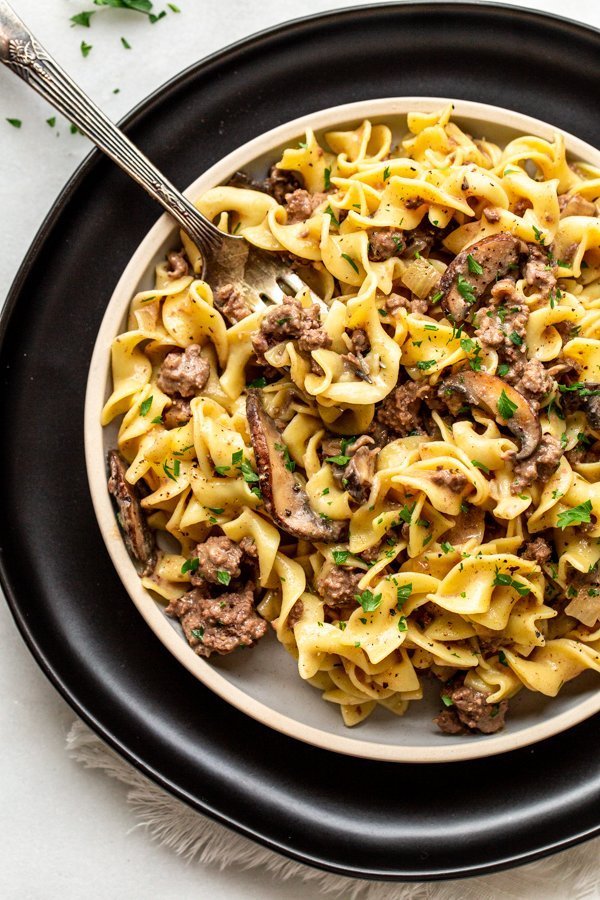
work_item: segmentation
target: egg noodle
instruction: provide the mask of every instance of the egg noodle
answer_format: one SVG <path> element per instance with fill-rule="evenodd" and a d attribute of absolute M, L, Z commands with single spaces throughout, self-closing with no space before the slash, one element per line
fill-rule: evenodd
<path fill-rule="evenodd" d="M 503 148 L 472 137 L 452 122 L 452 106 L 434 114 L 409 113 L 406 136 L 395 145 L 390 127 L 365 121 L 354 130 L 329 132 L 321 143 L 310 129 L 297 146 L 287 148 L 275 166 L 291 181 L 286 195 L 233 184 L 211 188 L 196 204 L 209 219 L 260 249 L 284 255 L 328 308 L 315 315 L 308 288 L 279 307 L 248 293 L 230 316 L 201 273 L 200 253 L 184 234 L 179 270 L 165 261 L 157 267 L 155 287 L 132 298 L 127 328 L 112 345 L 113 392 L 104 407 L 102 425 L 122 416 L 117 448 L 151 529 L 164 538 L 142 585 L 177 611 L 193 650 L 208 657 L 205 634 L 227 625 L 214 620 L 186 629 L 184 613 L 198 613 L 195 594 L 230 605 L 238 570 L 224 568 L 202 588 L 202 545 L 215 536 L 254 548 L 254 606 L 298 664 L 299 675 L 340 708 L 345 725 L 356 725 L 380 705 L 399 716 L 422 695 L 421 675 L 433 674 L 442 682 L 442 729 L 492 731 L 502 724 L 507 701 L 524 687 L 551 697 L 586 669 L 600 670 L 600 390 L 600 169 L 567 160 L 563 138 L 518 137 Z M 193 347 L 206 367 L 203 387 L 192 396 L 165 389 L 164 360 Z M 287 478 L 311 525 L 300 527 L 276 499 Z M 179 402 L 181 417 L 168 416 Z"/>

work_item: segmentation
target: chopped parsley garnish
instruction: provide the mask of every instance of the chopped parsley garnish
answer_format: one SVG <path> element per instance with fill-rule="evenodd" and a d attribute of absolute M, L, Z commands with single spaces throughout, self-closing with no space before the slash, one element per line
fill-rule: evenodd
<path fill-rule="evenodd" d="M 88 44 L 84 41 L 82 41 L 80 45 L 81 54 L 85 58 L 88 56 L 92 48 L 92 44 Z"/>
<path fill-rule="evenodd" d="M 400 616 L 398 620 L 397 626 L 399 632 L 406 632 L 408 627 L 407 625 L 407 621 L 405 616 Z"/>
<path fill-rule="evenodd" d="M 587 397 L 600 396 L 600 389 L 593 390 L 587 387 L 585 382 L 575 382 L 573 385 L 567 385 L 559 384 L 559 388 L 560 392 L 578 392 L 581 397 Z"/>
<path fill-rule="evenodd" d="M 439 327 L 435 325 L 427 324 L 424 326 L 425 330 L 436 331 L 440 330 L 439 329 Z"/>
<path fill-rule="evenodd" d="M 339 227 L 339 222 L 334 213 L 331 207 L 331 205 L 328 205 L 324 212 L 331 217 L 332 222 L 337 226 Z"/>
<path fill-rule="evenodd" d="M 415 508 L 416 504 L 409 506 L 405 504 L 399 512 L 399 518 L 407 524 L 411 525 L 412 515 Z"/>
<path fill-rule="evenodd" d="M 390 175 L 390 170 L 389 166 L 386 166 L 384 170 L 383 176 L 383 180 L 386 181 L 389 179 Z"/>
<path fill-rule="evenodd" d="M 444 295 L 442 291 L 437 291 L 432 297 L 430 302 L 433 305 L 439 302 L 443 296 Z"/>
<path fill-rule="evenodd" d="M 224 512 L 224 508 L 217 508 L 205 507 L 208 509 L 213 513 L 216 515 L 222 514 Z"/>
<path fill-rule="evenodd" d="M 163 424 L 163 419 L 162 415 L 160 415 L 151 420 L 152 425 L 153 424 Z"/>
<path fill-rule="evenodd" d="M 507 420 L 513 417 L 514 414 L 518 407 L 517 403 L 513 403 L 507 395 L 505 390 L 503 389 L 497 403 L 497 409 L 499 414 L 503 419 Z"/>
<path fill-rule="evenodd" d="M 509 365 L 505 363 L 501 363 L 497 368 L 497 375 L 500 377 L 505 377 L 509 370 Z"/>
<path fill-rule="evenodd" d="M 498 656 L 499 663 L 508 668 L 508 664 L 504 651 L 500 650 L 499 649 Z"/>
<path fill-rule="evenodd" d="M 412 583 L 408 583 L 410 584 L 402 585 L 397 587 L 397 608 L 401 609 L 405 602 L 410 598 L 412 591 L 413 587 Z"/>
<path fill-rule="evenodd" d="M 437 363 L 437 359 L 430 359 L 428 360 L 424 360 L 417 362 L 417 369 L 424 371 L 429 369 Z"/>
<path fill-rule="evenodd" d="M 231 580 L 231 575 L 228 571 L 224 570 L 217 570 L 217 579 L 219 583 L 228 586 Z"/>
<path fill-rule="evenodd" d="M 250 483 L 254 483 L 259 481 L 259 476 L 253 469 L 249 461 L 248 460 L 244 460 L 239 467 L 242 475 L 245 482 Z"/>
<path fill-rule="evenodd" d="M 457 278 L 457 288 L 459 293 L 467 303 L 471 304 L 476 302 L 476 296 L 472 285 L 463 275 L 459 274 Z"/>
<path fill-rule="evenodd" d="M 185 561 L 181 568 L 181 574 L 185 574 L 189 572 L 196 572 L 199 566 L 199 561 L 198 557 L 193 557 Z"/>
<path fill-rule="evenodd" d="M 54 128 L 56 124 L 56 117 L 52 117 L 48 119 L 47 118 L 46 122 L 50 127 Z"/>
<path fill-rule="evenodd" d="M 509 336 L 510 341 L 516 346 L 521 346 L 523 343 L 523 337 L 515 331 L 512 331 Z"/>
<path fill-rule="evenodd" d="M 348 254 L 344 253 L 340 254 L 344 260 L 345 259 L 348 263 L 354 270 L 358 275 L 359 273 L 359 269 L 357 263 Z"/>
<path fill-rule="evenodd" d="M 515 589 L 520 596 L 525 596 L 530 593 L 530 588 L 513 578 L 507 573 L 502 573 L 496 568 L 496 573 L 492 584 L 495 586 L 507 586 Z"/>
<path fill-rule="evenodd" d="M 545 246 L 545 238 L 540 230 L 533 224 L 532 227 L 536 240 L 541 246 Z"/>
<path fill-rule="evenodd" d="M 226 474 L 230 469 L 230 466 L 215 466 L 215 471 L 218 475 L 222 476 Z"/>
<path fill-rule="evenodd" d="M 360 594 L 356 594 L 355 597 L 362 607 L 365 612 L 371 612 L 375 610 L 380 606 L 382 597 L 381 593 L 374 595 L 371 591 L 367 589 Z"/>
<path fill-rule="evenodd" d="M 288 471 L 293 472 L 296 467 L 296 463 L 291 457 L 289 449 L 286 445 L 277 443 L 274 445 L 275 449 L 282 453 L 284 460 L 285 467 Z"/>
<path fill-rule="evenodd" d="M 590 523 L 591 519 L 592 504 L 589 499 L 577 506 L 560 513 L 557 518 L 557 527 L 563 530 L 567 527 Z"/>
<path fill-rule="evenodd" d="M 172 469 L 168 465 L 167 461 L 164 462 L 162 467 L 167 477 L 171 480 L 175 481 L 179 473 L 179 460 L 174 460 Z M 177 471 L 175 471 L 175 467 L 177 464 Z"/>
<path fill-rule="evenodd" d="M 474 257 L 472 254 L 468 254 L 467 259 L 468 265 L 468 269 L 469 273 L 476 275 L 483 275 L 483 268 L 480 264 Z"/>
<path fill-rule="evenodd" d="M 22 120 L 15 118 L 6 118 L 6 121 L 12 126 L 19 129 L 22 127 Z"/>
<path fill-rule="evenodd" d="M 123 37 L 120 38 L 122 44 L 125 49 L 131 49 L 131 46 L 127 40 Z"/>
<path fill-rule="evenodd" d="M 140 404 L 140 408 L 139 415 L 144 418 L 148 413 L 151 407 L 153 400 L 153 396 L 151 396 L 145 400 Z"/>
<path fill-rule="evenodd" d="M 167 3 L 168 8 L 174 13 L 180 13 L 181 11 L 179 7 L 172 3 Z"/>
<path fill-rule="evenodd" d="M 329 190 L 331 186 L 330 182 L 331 174 L 331 168 L 329 167 L 324 169 L 324 189 L 325 191 Z"/>
<path fill-rule="evenodd" d="M 344 466 L 350 461 L 350 457 L 342 454 L 336 456 L 326 457 L 324 461 L 329 462 L 337 465 Z"/>
<path fill-rule="evenodd" d="M 441 696 L 442 703 L 447 707 L 450 707 L 454 705 L 454 703 L 451 697 L 445 694 Z"/>
<path fill-rule="evenodd" d="M 262 376 L 257 378 L 250 382 L 249 382 L 248 386 L 252 388 L 263 388 L 267 385 L 266 377 Z"/>
<path fill-rule="evenodd" d="M 441 546 L 442 551 L 446 554 L 450 552 L 453 552 L 455 548 L 454 547 L 451 543 L 447 542 L 442 542 L 440 546 Z"/>
<path fill-rule="evenodd" d="M 70 18 L 70 22 L 72 23 L 71 27 L 77 26 L 90 27 L 91 23 L 90 21 L 92 16 L 95 14 L 94 11 L 85 11 L 74 15 Z"/>
<path fill-rule="evenodd" d="M 471 460 L 472 465 L 479 469 L 483 471 L 484 473 L 489 474 L 490 470 L 487 466 L 478 460 Z"/>
<path fill-rule="evenodd" d="M 199 627 L 199 628 L 191 630 L 191 635 L 197 639 L 201 641 L 203 641 L 204 631 L 204 627 Z"/>
<path fill-rule="evenodd" d="M 350 555 L 348 550 L 333 550 L 332 553 L 332 557 L 336 565 L 343 565 L 347 560 L 349 555 Z"/>
<path fill-rule="evenodd" d="M 243 459 L 243 451 L 241 450 L 233 452 L 231 460 L 232 465 L 237 466 L 241 464 Z"/>

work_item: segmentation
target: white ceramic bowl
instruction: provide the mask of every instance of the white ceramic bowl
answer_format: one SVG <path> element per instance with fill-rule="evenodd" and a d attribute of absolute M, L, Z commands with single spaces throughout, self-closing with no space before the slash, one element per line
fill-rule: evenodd
<path fill-rule="evenodd" d="M 554 700 L 524 690 L 513 700 L 505 729 L 496 735 L 442 735 L 431 720 L 439 709 L 438 691 L 425 680 L 425 699 L 411 703 L 405 716 L 399 719 L 381 708 L 354 730 L 344 727 L 337 705 L 323 702 L 318 691 L 299 678 L 295 662 L 271 633 L 249 652 L 203 660 L 190 649 L 177 622 L 165 616 L 163 608 L 142 586 L 121 537 L 106 486 L 106 451 L 116 445 L 117 425 L 101 429 L 100 412 L 111 391 L 110 348 L 114 337 L 124 330 L 128 306 L 135 292 L 153 287 L 154 266 L 179 243 L 175 226 L 166 214 L 159 219 L 137 249 L 111 296 L 96 342 L 89 373 L 85 409 L 85 451 L 90 488 L 97 519 L 110 556 L 129 595 L 156 636 L 192 674 L 229 703 L 268 726 L 303 741 L 342 753 L 379 760 L 410 762 L 440 762 L 488 756 L 527 745 L 567 729 L 600 710 L 600 694 L 595 674 L 589 673 L 566 686 Z M 447 98 L 406 98 L 370 100 L 338 106 L 296 119 L 266 133 L 240 147 L 203 173 L 185 192 L 193 200 L 208 189 L 227 180 L 234 171 L 244 169 L 262 178 L 270 164 L 278 160 L 280 150 L 301 138 L 307 126 L 319 133 L 344 126 L 353 127 L 365 118 L 390 124 L 397 138 L 406 131 L 406 113 L 413 110 L 434 111 L 449 103 Z M 531 134 L 551 139 L 557 129 L 538 120 L 490 105 L 455 100 L 454 120 L 478 137 L 485 137 L 502 145 L 520 134 Z M 600 152 L 575 137 L 565 134 L 569 156 L 600 166 Z M 115 602 L 112 598 L 102 597 L 97 602 Z"/>

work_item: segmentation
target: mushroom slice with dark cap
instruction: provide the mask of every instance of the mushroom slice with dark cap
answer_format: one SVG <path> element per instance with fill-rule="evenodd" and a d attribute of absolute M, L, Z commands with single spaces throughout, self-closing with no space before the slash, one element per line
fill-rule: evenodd
<path fill-rule="evenodd" d="M 124 534 L 125 543 L 129 553 L 134 559 L 143 566 L 141 573 L 145 577 L 152 572 L 156 563 L 156 551 L 154 535 L 146 522 L 136 487 L 127 482 L 125 476 L 127 465 L 125 461 L 116 450 L 110 450 L 108 454 L 109 475 L 108 484 L 109 493 L 113 496 L 117 507 L 117 518 Z"/>
<path fill-rule="evenodd" d="M 520 242 L 512 234 L 502 233 L 486 237 L 461 251 L 448 266 L 441 279 L 439 288 L 443 293 L 441 300 L 442 306 L 453 318 L 455 322 L 463 321 L 467 316 L 471 307 L 481 296 L 492 282 L 505 275 L 510 269 L 518 264 Z"/>
<path fill-rule="evenodd" d="M 521 460 L 528 458 L 534 452 L 541 440 L 541 429 L 539 421 L 526 399 L 522 394 L 496 376 L 481 372 L 462 370 L 446 378 L 443 383 L 444 390 L 456 391 L 464 395 L 467 401 L 489 412 L 515 435 L 520 442 L 520 449 L 515 458 Z M 503 414 L 503 407 L 512 413 L 507 419 Z"/>
<path fill-rule="evenodd" d="M 347 523 L 320 518 L 310 506 L 308 495 L 297 476 L 286 467 L 285 457 L 281 450 L 283 439 L 273 420 L 266 411 L 259 391 L 251 390 L 247 393 L 246 410 L 259 478 L 259 482 L 266 509 L 273 520 L 282 530 L 295 537 L 312 541 L 336 542 L 344 539 L 347 533 Z"/>

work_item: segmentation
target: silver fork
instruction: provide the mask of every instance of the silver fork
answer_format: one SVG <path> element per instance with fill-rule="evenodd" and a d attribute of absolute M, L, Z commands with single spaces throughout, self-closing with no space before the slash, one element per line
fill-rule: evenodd
<path fill-rule="evenodd" d="M 54 108 L 65 116 L 140 185 L 172 216 L 201 252 L 203 266 L 202 275 L 213 287 L 224 281 L 234 282 L 247 298 L 255 302 L 259 297 L 273 303 L 281 303 L 286 295 L 285 287 L 295 293 L 308 287 L 277 255 L 269 254 L 250 245 L 242 237 L 225 234 L 197 210 L 189 199 L 177 190 L 171 183 L 70 78 L 42 46 L 6 2 L 0 0 L 0 61 L 4 64 L 49 102 Z M 326 312 L 327 306 L 311 291 L 311 300 Z"/>

